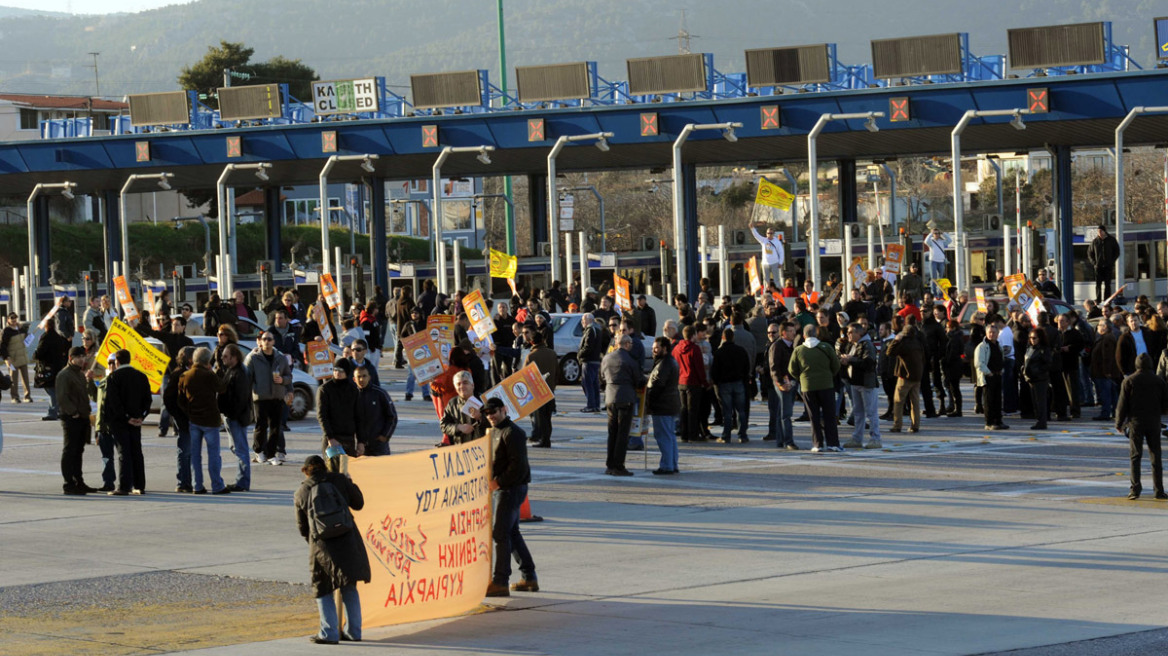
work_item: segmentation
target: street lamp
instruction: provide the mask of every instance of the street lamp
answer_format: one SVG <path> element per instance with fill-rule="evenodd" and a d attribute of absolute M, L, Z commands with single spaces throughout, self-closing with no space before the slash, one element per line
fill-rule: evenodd
<path fill-rule="evenodd" d="M 819 238 L 819 218 L 817 144 L 817 138 L 828 122 L 836 120 L 865 120 L 864 127 L 870 132 L 879 131 L 875 118 L 884 118 L 885 112 L 861 112 L 837 114 L 826 113 L 821 115 L 808 135 L 809 189 L 809 199 L 810 223 L 806 249 L 809 265 L 809 276 L 815 287 L 819 287 L 820 279 Z"/>
<path fill-rule="evenodd" d="M 687 247 L 683 225 L 684 195 L 684 184 L 682 184 L 681 169 L 682 164 L 681 155 L 682 147 L 692 133 L 699 130 L 720 130 L 724 139 L 730 142 L 737 142 L 735 130 L 743 126 L 742 122 L 725 122 L 714 124 L 687 124 L 682 130 L 673 144 L 672 157 L 673 177 L 675 182 L 672 189 L 673 195 L 673 212 L 674 244 L 676 251 L 676 268 L 677 290 L 688 294 L 687 268 L 688 258 Z"/>
<path fill-rule="evenodd" d="M 967 110 L 953 130 L 951 136 L 951 147 L 953 192 L 954 236 L 955 283 L 959 290 L 969 291 L 968 272 L 965 265 L 965 254 L 962 249 L 964 244 L 964 216 L 963 194 L 960 164 L 961 149 L 960 138 L 963 131 L 974 118 L 1012 116 L 1009 125 L 1017 130 L 1025 130 L 1026 126 L 1022 118 L 1023 114 L 1030 114 L 1030 110 L 1017 108 L 998 110 Z"/>
<path fill-rule="evenodd" d="M 266 171 L 273 165 L 264 161 L 260 163 L 234 163 L 226 165 L 216 183 L 217 197 L 219 240 L 219 269 L 217 273 L 220 297 L 226 299 L 231 298 L 234 292 L 228 243 L 228 224 L 233 220 L 232 213 L 229 208 L 232 202 L 228 197 L 228 190 L 227 181 L 233 172 L 240 171 L 252 171 L 255 176 L 265 182 L 269 177 Z"/>
<path fill-rule="evenodd" d="M 28 233 L 29 263 L 29 273 L 26 287 L 27 301 L 26 315 L 29 321 L 33 321 L 36 307 L 36 290 L 39 284 L 39 264 L 36 257 L 36 233 L 34 204 L 36 199 L 42 191 L 57 189 L 61 190 L 61 195 L 70 200 L 74 198 L 73 190 L 77 185 L 72 182 L 62 182 L 60 183 L 40 183 L 35 186 L 27 201 Z"/>
<path fill-rule="evenodd" d="M 592 140 L 601 152 L 606 152 L 610 149 L 606 139 L 614 136 L 612 131 L 577 135 L 565 135 L 558 138 L 547 158 L 548 212 L 547 211 L 548 239 L 550 244 L 549 277 L 548 288 L 557 277 L 559 261 L 558 196 L 556 185 L 556 159 L 563 148 L 569 143 Z M 570 279 L 570 264 L 568 268 Z"/>
<path fill-rule="evenodd" d="M 164 190 L 170 190 L 169 178 L 174 177 L 173 173 L 164 172 L 151 174 L 133 174 L 128 177 L 121 190 L 119 196 L 120 209 L 119 213 L 122 245 L 122 262 L 120 274 L 129 280 L 129 265 L 127 217 L 126 204 L 126 197 L 130 190 L 139 181 L 154 181 L 158 187 Z"/>
<path fill-rule="evenodd" d="M 319 206 L 321 215 L 322 273 L 331 273 L 330 262 L 329 227 L 328 176 L 333 167 L 338 163 L 351 162 L 361 162 L 361 168 L 368 173 L 372 173 L 376 170 L 372 162 L 380 157 L 375 154 L 363 154 L 359 155 L 333 155 L 329 157 L 319 175 Z"/>
<path fill-rule="evenodd" d="M 445 267 L 445 251 L 442 239 L 441 225 L 442 219 L 442 198 L 441 169 L 443 164 L 451 154 L 464 153 L 477 153 L 476 159 L 484 165 L 489 165 L 491 161 L 489 153 L 494 151 L 496 147 L 489 145 L 467 147 L 457 147 L 447 146 L 443 148 L 433 166 L 432 171 L 432 190 L 433 197 L 431 209 L 432 233 L 435 250 L 435 259 L 438 288 L 439 293 L 448 293 L 447 282 L 447 273 Z"/>
<path fill-rule="evenodd" d="M 1115 287 L 1117 291 L 1124 283 L 1125 266 L 1124 245 L 1124 224 L 1125 184 L 1123 166 L 1123 147 L 1124 132 L 1138 115 L 1148 113 L 1163 113 L 1168 112 L 1168 106 L 1161 106 L 1149 107 L 1139 106 L 1131 109 L 1115 130 L 1115 173 L 1116 183 L 1115 237 L 1119 245 L 1119 255 L 1116 265 L 1116 280 Z M 1166 211 L 1168 211 L 1168 201 L 1166 201 Z M 1166 177 L 1165 183 L 1168 184 L 1168 177 Z"/>

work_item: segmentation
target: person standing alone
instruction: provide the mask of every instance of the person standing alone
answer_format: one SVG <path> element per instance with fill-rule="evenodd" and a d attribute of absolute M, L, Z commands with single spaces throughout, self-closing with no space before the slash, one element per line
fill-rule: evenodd
<path fill-rule="evenodd" d="M 1113 294 L 1113 281 L 1115 274 L 1115 265 L 1120 253 L 1120 247 L 1115 237 L 1109 235 L 1105 226 L 1100 224 L 1097 231 L 1097 235 L 1088 247 L 1087 255 L 1095 276 L 1095 296 L 1096 302 L 1101 303 Z"/>
<path fill-rule="evenodd" d="M 1156 499 L 1168 499 L 1163 486 L 1163 471 L 1160 432 L 1162 415 L 1168 410 L 1168 385 L 1154 373 L 1152 357 L 1147 354 L 1140 354 L 1136 360 L 1136 372 L 1123 381 L 1117 406 L 1115 423 L 1116 429 L 1127 434 L 1130 444 L 1130 485 L 1129 500 L 1139 499 L 1142 489 L 1140 480 L 1143 442 L 1146 442 L 1151 460 Z"/>
<path fill-rule="evenodd" d="M 82 457 L 85 445 L 90 441 L 89 402 L 89 384 L 83 371 L 86 355 L 84 347 L 72 347 L 69 353 L 68 364 L 57 376 L 55 387 L 60 408 L 59 415 L 64 435 L 64 443 L 61 460 L 61 468 L 64 479 L 63 492 L 67 495 L 82 495 L 99 490 L 84 484 L 82 468 Z"/>

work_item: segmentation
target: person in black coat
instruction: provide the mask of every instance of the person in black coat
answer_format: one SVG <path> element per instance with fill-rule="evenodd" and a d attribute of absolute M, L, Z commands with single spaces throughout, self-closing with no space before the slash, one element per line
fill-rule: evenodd
<path fill-rule="evenodd" d="M 1049 416 L 1049 406 L 1047 402 L 1051 376 L 1050 370 L 1052 355 L 1047 343 L 1047 333 L 1039 328 L 1029 331 L 1029 346 L 1024 357 L 1022 373 L 1031 390 L 1033 409 L 1036 421 L 1030 430 L 1046 430 Z"/>
<path fill-rule="evenodd" d="M 681 410 L 681 402 L 678 384 L 679 376 L 679 367 L 672 355 L 672 345 L 667 337 L 658 337 L 653 344 L 654 365 L 648 380 L 646 392 L 646 409 L 653 422 L 653 432 L 661 455 L 658 469 L 652 472 L 656 475 L 678 474 L 678 458 L 675 420 Z"/>
<path fill-rule="evenodd" d="M 960 382 L 963 375 L 965 364 L 965 343 L 959 320 L 951 319 L 946 322 L 948 330 L 945 334 L 945 342 L 939 358 L 943 382 L 950 399 L 950 409 L 946 416 L 957 418 L 962 417 L 962 396 L 960 388 Z"/>
<path fill-rule="evenodd" d="M 713 354 L 712 377 L 722 404 L 723 428 L 719 443 L 729 443 L 737 414 L 738 441 L 742 443 L 748 442 L 747 429 L 749 418 L 749 407 L 746 396 L 746 385 L 753 372 L 752 357 L 746 353 L 745 349 L 735 343 L 735 334 L 732 328 L 728 327 L 723 330 L 721 344 Z"/>
<path fill-rule="evenodd" d="M 648 336 L 656 336 L 657 324 L 657 318 L 654 310 L 647 302 L 647 297 L 644 295 L 639 295 L 636 302 L 637 304 L 633 312 L 635 323 L 638 333 Z"/>
<path fill-rule="evenodd" d="M 1058 323 L 1060 330 L 1061 345 L 1058 352 L 1062 371 L 1061 380 L 1055 382 L 1054 406 L 1060 422 L 1070 419 L 1078 419 L 1081 414 L 1079 399 L 1081 386 L 1079 361 L 1084 348 L 1084 339 L 1068 314 L 1058 316 Z"/>
<path fill-rule="evenodd" d="M 34 384 L 39 384 L 46 392 L 50 399 L 50 406 L 46 415 L 42 420 L 47 421 L 54 421 L 58 419 L 58 403 L 55 388 L 57 374 L 68 365 L 68 351 L 71 343 L 54 330 L 46 330 L 41 336 L 33 357 L 36 362 L 40 363 L 39 370 L 43 370 L 46 376 L 34 376 Z"/>
<path fill-rule="evenodd" d="M 357 417 L 358 391 L 352 380 L 353 365 L 351 361 L 339 357 L 333 364 L 333 378 L 322 384 L 318 389 L 316 403 L 318 422 L 322 431 L 322 452 L 326 452 L 331 447 L 341 447 L 346 455 L 351 457 L 363 455 L 365 445 L 357 440 Z M 340 455 L 328 458 L 329 471 L 338 472 L 340 467 Z"/>
<path fill-rule="evenodd" d="M 486 592 L 487 597 L 510 597 L 510 590 L 535 592 L 539 590 L 535 564 L 520 532 L 519 523 L 520 508 L 527 495 L 531 474 L 527 453 L 527 435 L 508 418 L 506 408 L 499 398 L 490 398 L 484 403 L 483 412 L 491 427 L 492 441 L 496 445 L 493 454 L 491 479 L 489 485 L 495 500 L 495 519 L 493 529 L 493 540 L 495 544 L 494 571 Z M 522 577 L 520 581 L 508 588 L 512 556 L 518 564 Z"/>
<path fill-rule="evenodd" d="M 1142 447 L 1146 441 L 1151 461 L 1156 499 L 1168 499 L 1164 489 L 1160 438 L 1161 418 L 1168 409 L 1168 385 L 1154 373 L 1154 362 L 1149 354 L 1140 354 L 1136 360 L 1136 373 L 1126 378 L 1122 384 L 1115 418 L 1117 431 L 1126 432 L 1130 442 L 1130 492 L 1127 499 L 1134 500 L 1139 498 L 1142 488 L 1140 480 Z"/>
<path fill-rule="evenodd" d="M 354 370 L 354 381 L 358 390 L 358 399 L 356 420 L 357 430 L 356 435 L 358 442 L 365 444 L 365 455 L 374 456 L 383 456 L 390 455 L 389 441 L 395 430 L 398 420 L 397 411 L 389 395 L 374 382 L 367 369 L 358 368 Z"/>
<path fill-rule="evenodd" d="M 332 484 L 352 510 L 361 510 L 365 505 L 360 488 L 345 475 L 327 472 L 324 460 L 317 454 L 308 457 L 301 469 L 305 479 L 294 495 L 294 504 L 299 532 L 309 545 L 311 581 L 320 617 L 320 631 L 309 640 L 319 644 L 338 644 L 339 640 L 361 641 L 360 600 L 356 587 L 357 582 L 368 583 L 371 579 L 371 569 L 360 530 L 354 529 L 333 538 L 322 538 L 313 535 L 311 514 L 309 507 L 312 489 L 320 484 Z M 340 590 L 346 617 L 346 625 L 343 635 L 339 630 L 338 614 L 333 597 L 334 590 Z"/>
<path fill-rule="evenodd" d="M 178 389 L 181 376 L 192 364 L 195 347 L 189 346 L 181 349 L 168 366 L 165 386 L 162 391 L 162 402 L 176 428 L 177 463 L 176 482 L 176 492 L 185 493 L 193 493 L 191 464 L 189 418 L 178 404 Z"/>
<path fill-rule="evenodd" d="M 122 349 L 116 353 L 118 368 L 108 376 L 105 385 L 104 406 L 101 413 L 114 438 L 118 456 L 118 488 L 108 494 L 115 496 L 122 496 L 130 494 L 143 494 L 145 489 L 145 471 L 141 437 L 141 428 L 144 419 L 150 412 L 152 399 L 149 379 L 145 374 L 130 366 L 131 356 L 130 351 Z"/>
<path fill-rule="evenodd" d="M 1095 291 L 1096 301 L 1100 303 L 1111 296 L 1115 271 L 1115 265 L 1120 253 L 1120 248 L 1116 238 L 1108 234 L 1105 225 L 1099 224 L 1097 235 L 1088 247 L 1087 256 L 1095 275 Z"/>

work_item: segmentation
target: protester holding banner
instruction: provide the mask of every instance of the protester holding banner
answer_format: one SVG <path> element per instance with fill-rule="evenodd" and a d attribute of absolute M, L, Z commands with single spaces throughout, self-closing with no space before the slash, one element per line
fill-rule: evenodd
<path fill-rule="evenodd" d="M 364 506 L 364 498 L 359 487 L 343 474 L 327 472 L 324 459 L 316 454 L 308 457 L 301 469 L 305 479 L 294 495 L 294 504 L 299 532 L 309 545 L 311 579 L 320 619 L 320 630 L 309 641 L 319 644 L 338 644 L 340 640 L 357 642 L 361 640 L 362 634 L 361 606 L 356 584 L 360 582 L 368 583 L 371 579 L 370 564 L 361 533 L 355 529 L 353 519 L 348 509 L 361 510 Z M 342 525 L 347 521 L 348 529 L 332 537 L 321 536 L 318 526 L 318 508 L 329 505 L 325 501 L 314 505 L 313 500 L 321 497 L 328 499 L 342 498 L 346 508 L 338 509 L 345 517 L 339 520 Z M 344 611 L 345 631 L 341 632 L 333 592 L 340 589 Z"/>
<path fill-rule="evenodd" d="M 457 393 L 446 405 L 439 422 L 442 431 L 446 438 L 442 444 L 461 444 L 480 438 L 486 433 L 487 423 L 481 411 L 481 402 L 475 395 L 473 376 L 469 371 L 461 370 L 453 375 L 453 384 Z"/>
<path fill-rule="evenodd" d="M 28 402 L 32 401 L 28 370 L 28 358 L 25 340 L 27 336 L 27 326 L 22 325 L 16 313 L 9 313 L 7 323 L 0 338 L 0 358 L 6 361 L 12 381 L 10 389 L 12 403 L 18 404 L 21 400 L 19 382 L 23 382 L 24 390 L 23 399 Z"/>
<path fill-rule="evenodd" d="M 763 282 L 773 281 L 777 285 L 782 282 L 782 269 L 785 259 L 784 249 L 782 241 L 776 234 L 773 226 L 767 226 L 765 238 L 758 231 L 753 223 L 750 228 L 752 235 L 760 245 L 762 251 L 760 263 L 763 269 Z"/>
<path fill-rule="evenodd" d="M 399 330 L 398 337 L 399 342 L 407 337 L 426 331 L 425 318 L 420 307 L 414 305 L 409 314 L 410 319 Z M 405 401 L 412 401 L 417 379 L 414 371 L 411 367 L 406 379 Z M 421 386 L 424 402 L 431 402 L 429 382 L 424 382 Z"/>
<path fill-rule="evenodd" d="M 505 404 L 498 398 L 488 398 L 482 410 L 491 428 L 492 441 L 495 445 L 493 453 L 491 478 L 489 486 L 493 493 L 495 507 L 493 537 L 495 545 L 494 571 L 486 592 L 486 597 L 508 597 L 511 591 L 538 592 L 539 588 L 534 561 L 520 532 L 519 523 L 521 506 L 527 497 L 531 474 L 526 448 L 526 434 L 508 418 Z M 522 579 L 508 588 L 511 571 L 511 557 L 518 563 Z"/>
<path fill-rule="evenodd" d="M 142 495 L 145 490 L 145 470 L 141 439 L 141 426 L 151 407 L 151 383 L 145 374 L 130 366 L 131 352 L 123 349 L 116 352 L 118 368 L 107 377 L 105 395 L 105 406 L 101 412 L 114 437 L 118 455 L 118 468 L 119 472 L 117 489 L 108 494 L 115 496 L 132 494 Z"/>
<path fill-rule="evenodd" d="M 532 348 L 523 365 L 532 364 L 536 365 L 552 393 L 554 394 L 558 377 L 559 365 L 559 359 L 553 350 L 545 345 L 543 333 L 526 328 L 524 330 L 530 341 Z M 552 412 L 555 404 L 549 402 L 532 412 L 532 430 L 531 441 L 534 446 L 540 448 L 550 448 L 550 439 L 552 431 Z"/>
<path fill-rule="evenodd" d="M 328 456 L 328 471 L 333 472 L 340 472 L 341 455 L 328 455 L 330 447 L 340 447 L 346 455 L 353 457 L 364 455 L 364 443 L 357 441 L 357 415 L 358 391 L 352 380 L 353 365 L 350 360 L 338 357 L 333 364 L 333 376 L 318 388 L 316 404 L 318 422 L 322 432 L 322 452 Z"/>
<path fill-rule="evenodd" d="M 936 293 L 945 291 L 937 284 L 937 280 L 945 277 L 945 269 L 948 261 L 945 252 L 950 246 L 950 238 L 938 228 L 934 228 L 931 233 L 925 236 L 923 243 L 927 258 L 930 264 L 929 274 Z"/>

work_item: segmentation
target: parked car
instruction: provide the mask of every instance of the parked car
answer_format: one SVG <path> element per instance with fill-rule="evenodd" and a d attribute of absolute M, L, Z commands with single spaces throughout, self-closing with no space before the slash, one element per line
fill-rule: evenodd
<path fill-rule="evenodd" d="M 551 324 L 554 334 L 554 350 L 560 360 L 559 373 L 559 383 L 572 385 L 579 384 L 582 375 L 581 368 L 576 356 L 583 334 L 583 328 L 581 324 L 582 314 L 554 313 L 551 317 Z M 642 340 L 645 348 L 644 368 L 646 372 L 651 371 L 653 363 L 652 354 L 653 336 L 643 336 Z"/>

